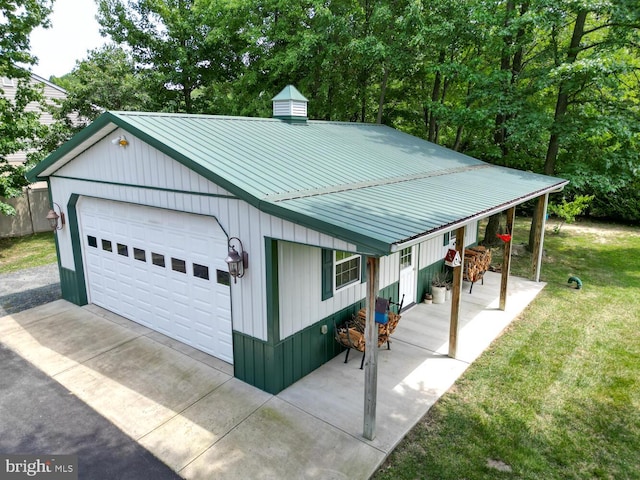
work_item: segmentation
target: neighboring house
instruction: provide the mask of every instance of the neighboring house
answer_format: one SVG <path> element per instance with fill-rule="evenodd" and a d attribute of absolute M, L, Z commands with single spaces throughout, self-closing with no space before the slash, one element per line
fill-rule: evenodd
<path fill-rule="evenodd" d="M 77 304 L 94 303 L 233 364 L 236 377 L 274 394 L 337 355 L 340 350 L 333 337 L 333 326 L 363 307 L 365 295 L 365 256 L 380 257 L 380 295 L 397 299 L 404 293 L 405 306 L 420 299 L 429 288 L 431 275 L 440 269 L 454 230 L 466 224 L 465 246 L 477 242 L 477 222 L 487 216 L 563 188 L 565 180 L 491 165 L 382 125 L 307 120 L 306 99 L 291 86 L 274 98 L 274 119 L 155 113 L 107 112 L 39 164 L 28 176 L 49 181 L 53 201 L 59 204 L 66 215 L 66 225 L 57 234 L 63 297 Z M 242 278 L 232 279 L 225 261 L 231 244 L 240 253 L 239 238 L 249 262 Z"/>
<path fill-rule="evenodd" d="M 26 188 L 23 196 L 6 200 L 16 208 L 16 215 L 12 216 L 0 215 L 0 237 L 19 236 L 50 230 L 49 225 L 45 217 L 49 209 L 49 202 L 46 182 L 39 182 Z M 31 84 L 42 84 L 44 96 L 52 106 L 56 100 L 63 100 L 67 97 L 65 90 L 37 75 L 31 74 Z M 12 101 L 15 97 L 17 84 L 17 80 L 2 77 L 0 88 L 4 93 L 4 97 Z M 37 102 L 30 102 L 25 110 L 39 112 L 40 116 L 40 122 L 45 125 L 50 125 L 54 123 L 54 119 L 51 113 L 47 111 L 43 111 Z M 24 163 L 27 159 L 27 152 L 20 151 L 6 157 L 10 165 L 18 165 Z"/>

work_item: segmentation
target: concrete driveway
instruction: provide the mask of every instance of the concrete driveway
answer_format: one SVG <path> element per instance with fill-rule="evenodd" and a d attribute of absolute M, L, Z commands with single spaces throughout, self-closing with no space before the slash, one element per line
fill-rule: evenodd
<path fill-rule="evenodd" d="M 95 306 L 78 307 L 62 300 L 0 319 L 0 341 L 68 389 L 179 474 L 187 479 L 232 478 L 272 479 L 291 478 L 329 478 L 368 479 L 396 445 L 487 346 L 541 290 L 544 285 L 513 278 L 506 313 L 495 308 L 499 291 L 499 275 L 487 275 L 484 286 L 476 286 L 472 295 L 465 294 L 461 310 L 459 359 L 447 358 L 444 349 L 448 341 L 448 305 L 418 305 L 403 315 L 390 350 L 379 350 L 377 438 L 369 442 L 362 437 L 364 377 L 357 354 L 347 365 L 341 355 L 274 397 L 233 378 L 232 366 Z"/>

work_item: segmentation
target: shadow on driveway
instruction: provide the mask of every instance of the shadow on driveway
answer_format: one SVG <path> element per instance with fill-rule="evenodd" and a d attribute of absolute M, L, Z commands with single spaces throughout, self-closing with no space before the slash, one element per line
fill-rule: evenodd
<path fill-rule="evenodd" d="M 128 479 L 179 479 L 179 476 L 107 420 L 92 409 L 57 382 L 35 368 L 0 343 L 0 363 L 2 370 L 0 377 L 0 454 L 78 454 L 78 478 L 95 480 Z"/>

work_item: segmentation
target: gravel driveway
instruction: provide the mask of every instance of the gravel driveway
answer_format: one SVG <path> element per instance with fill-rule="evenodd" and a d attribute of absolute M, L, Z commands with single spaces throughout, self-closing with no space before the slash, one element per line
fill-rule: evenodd
<path fill-rule="evenodd" d="M 46 265 L 0 275 L 0 317 L 18 312 L 50 302 L 61 298 L 60 281 L 57 263 Z"/>

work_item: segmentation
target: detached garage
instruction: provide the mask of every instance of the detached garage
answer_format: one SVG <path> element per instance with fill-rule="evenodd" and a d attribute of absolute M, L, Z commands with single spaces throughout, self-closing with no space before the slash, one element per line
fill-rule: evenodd
<path fill-rule="evenodd" d="M 236 377 L 274 394 L 340 353 L 332 328 L 365 305 L 367 256 L 379 259 L 379 295 L 398 301 L 404 294 L 405 306 L 418 301 L 430 288 L 432 275 L 441 269 L 446 252 L 456 242 L 465 246 L 476 244 L 478 220 L 536 198 L 542 206 L 549 193 L 564 188 L 565 180 L 494 166 L 381 125 L 306 120 L 307 100 L 291 85 L 274 98 L 274 119 L 157 113 L 107 112 L 31 170 L 29 180 L 47 180 L 58 224 L 57 245 L 63 297 L 79 305 L 93 303 L 233 364 Z"/>

